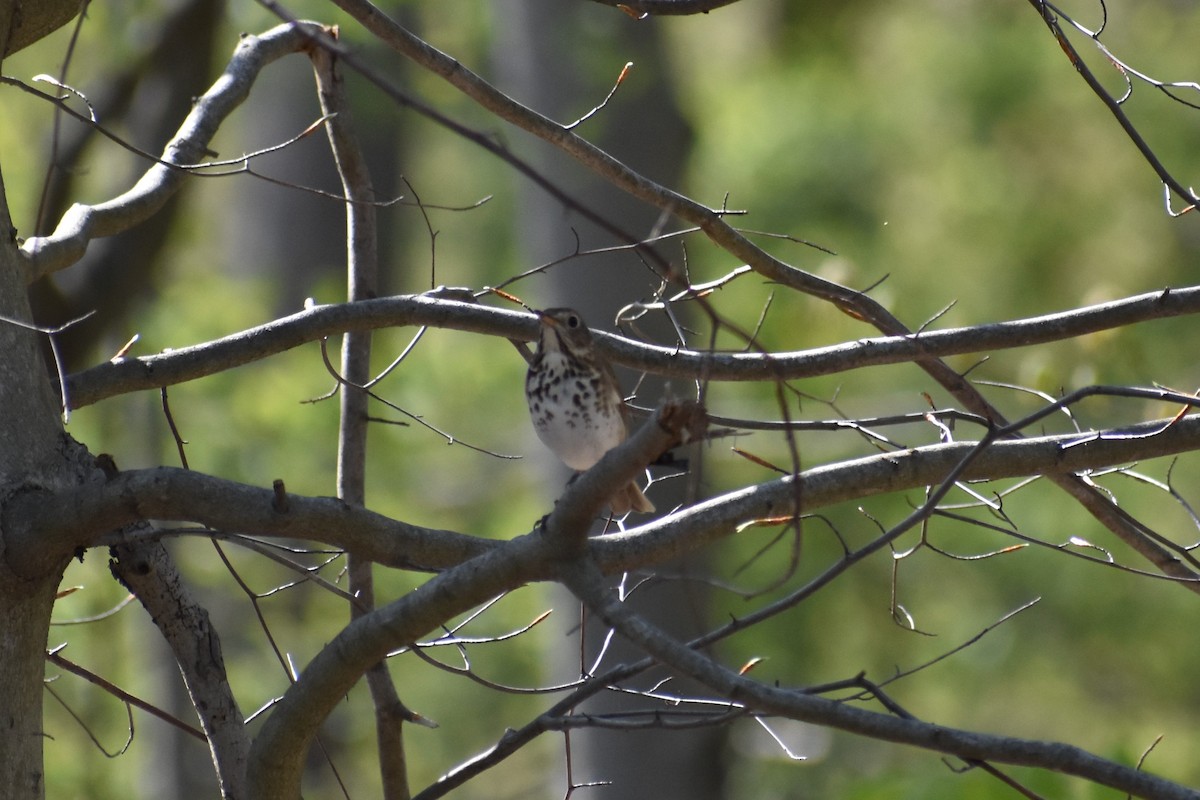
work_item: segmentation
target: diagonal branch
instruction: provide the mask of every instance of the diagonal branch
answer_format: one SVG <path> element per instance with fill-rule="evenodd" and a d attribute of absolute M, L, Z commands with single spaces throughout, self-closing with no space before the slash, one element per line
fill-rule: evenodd
<path fill-rule="evenodd" d="M 224 73 L 204 95 L 198 98 L 176 135 L 164 149 L 161 161 L 152 165 L 132 188 L 115 198 L 93 205 L 75 204 L 66 213 L 52 235 L 27 238 L 21 249 L 27 283 L 70 266 L 82 258 L 90 241 L 95 238 L 115 235 L 142 223 L 157 213 L 181 187 L 187 176 L 186 172 L 170 166 L 196 164 L 210 152 L 208 146 L 219 127 L 233 110 L 245 100 L 260 71 L 283 56 L 303 50 L 309 43 L 314 32 L 323 29 L 314 23 L 300 23 L 295 25 L 282 25 L 258 36 L 246 35 L 241 38 Z"/>
<path fill-rule="evenodd" d="M 799 269 L 771 255 L 725 221 L 724 214 L 646 178 L 596 146 L 543 115 L 515 101 L 452 58 L 413 35 L 366 0 L 334 0 L 383 41 L 430 72 L 439 75 L 491 113 L 552 144 L 620 190 L 702 230 L 715 245 L 749 265 L 757 273 L 786 287 L 822 299 L 889 336 L 912 336 L 912 332 L 882 304 L 867 295 Z M 1118 538 L 1138 550 L 1146 549 L 1144 532 L 1130 522 L 1111 500 L 1075 475 L 1053 475 L 1050 480 L 1078 502 Z M 923 350 L 914 362 L 970 411 L 1003 426 L 1007 421 L 967 379 L 939 358 Z"/>
<path fill-rule="evenodd" d="M 542 522 L 542 531 L 549 545 L 559 557 L 573 557 L 587 548 L 589 534 L 593 520 L 617 488 L 628 484 L 652 462 L 669 449 L 701 438 L 707 421 L 703 406 L 693 401 L 666 403 L 621 446 L 610 450 L 592 467 L 573 480 L 556 503 L 554 509 Z"/>
<path fill-rule="evenodd" d="M 139 599 L 171 649 L 209 745 L 222 796 L 229 800 L 245 797 L 246 765 L 250 743 L 243 716 L 229 685 L 220 638 L 207 613 L 186 586 L 173 559 L 161 542 L 138 541 L 114 547 L 110 567 L 114 576 Z"/>
<path fill-rule="evenodd" d="M 410 525 L 331 498 L 316 498 L 287 494 L 287 509 L 280 510 L 272 489 L 253 487 L 191 471 L 166 467 L 118 473 L 108 483 L 20 494 L 7 503 L 0 525 L 6 532 L 10 562 L 36 570 L 79 548 L 164 536 L 163 532 L 129 535 L 108 533 L 130 523 L 148 519 L 198 522 L 212 529 L 247 532 L 262 536 L 318 541 L 364 554 L 373 561 L 405 569 L 440 571 L 501 547 L 495 540 Z M 1031 475 L 1074 474 L 1200 448 L 1200 415 L 1164 420 L 1085 435 L 1075 433 L 993 442 L 978 453 L 978 441 L 938 444 L 815 467 L 799 475 L 805 512 L 877 495 L 939 485 L 967 458 L 973 459 L 958 480 L 979 480 Z M 733 534 L 743 522 L 794 513 L 795 479 L 789 476 L 720 495 L 629 531 L 589 540 L 589 550 L 606 573 L 642 568 L 686 554 Z M 649 430 L 630 439 L 567 490 L 572 503 L 590 495 L 601 497 L 648 452 L 661 445 L 655 432 Z M 553 524 L 569 525 L 566 515 Z M 1195 580 L 1189 572 L 1177 577 Z"/>
<path fill-rule="evenodd" d="M 761 684 L 718 664 L 709 657 L 685 646 L 616 600 L 604 585 L 602 574 L 593 563 L 581 560 L 561 565 L 560 579 L 585 605 L 619 633 L 674 672 L 691 677 L 729 699 L 732 705 L 773 715 L 836 728 L 875 739 L 907 744 L 960 757 L 969 761 L 980 760 L 1043 768 L 1072 775 L 1140 797 L 1158 800 L 1198 800 L 1199 792 L 1132 767 L 1124 766 L 1069 745 L 978 733 L 866 710 L 796 690 Z"/>
<path fill-rule="evenodd" d="M 1029 0 L 1079 75 L 1110 112 L 1130 140 L 1164 185 L 1191 206 L 1200 203 L 1200 199 L 1191 188 L 1186 187 L 1169 172 L 1122 108 L 1123 100 L 1113 97 L 1087 65 L 1064 31 L 1058 17 L 1063 12 L 1044 0 Z M 1129 70 L 1110 57 L 1109 61 L 1124 73 Z M 1102 50 L 1097 33 L 1090 36 Z"/>
<path fill-rule="evenodd" d="M 529 535 L 507 542 L 436 576 L 390 604 L 355 619 L 315 656 L 274 708 L 253 742 L 250 755 L 250 796 L 259 800 L 293 800 L 300 795 L 300 778 L 309 745 L 322 722 L 367 669 L 398 648 L 409 646 L 453 617 L 532 580 L 548 571 L 549 552 L 540 536 Z"/>

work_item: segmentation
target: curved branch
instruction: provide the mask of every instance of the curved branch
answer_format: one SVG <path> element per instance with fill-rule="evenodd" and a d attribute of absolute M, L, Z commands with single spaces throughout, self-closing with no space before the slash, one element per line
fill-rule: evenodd
<path fill-rule="evenodd" d="M 223 800 L 245 797 L 246 765 L 250 742 L 243 715 L 230 687 L 219 635 L 207 612 L 184 582 L 168 550 L 161 543 L 142 540 L 113 548 L 110 566 L 114 576 L 136 596 L 145 608 L 173 653 L 208 743 Z"/>
<path fill-rule="evenodd" d="M 364 0 L 335 0 L 380 39 L 431 72 L 442 77 L 488 111 L 555 146 L 622 191 L 702 230 L 715 245 L 749 265 L 755 272 L 782 285 L 823 300 L 889 336 L 912 337 L 912 333 L 891 311 L 867 295 L 797 268 L 770 254 L 727 223 L 722 212 L 702 205 L 643 176 L 572 131 L 511 99 L 461 64 L 415 36 Z M 1076 475 L 1055 474 L 1049 480 L 1069 495 L 1119 538 L 1142 553 L 1155 549 L 1144 533 L 1105 496 Z M 1004 425 L 1004 416 L 962 375 L 939 358 L 923 350 L 913 362 L 970 411 Z M 663 277 L 678 277 L 669 269 Z M 1030 0 L 1043 6 L 1045 0 Z M 510 163 L 517 163 L 504 151 Z"/>
<path fill-rule="evenodd" d="M 871 711 L 796 690 L 761 684 L 718 664 L 711 658 L 685 646 L 620 603 L 606 590 L 600 571 L 590 562 L 578 561 L 562 565 L 561 580 L 592 611 L 624 637 L 636 644 L 672 671 L 687 675 L 726 697 L 736 705 L 773 715 L 840 729 L 875 739 L 911 745 L 972 760 L 1006 763 L 1047 769 L 1072 775 L 1137 796 L 1157 800 L 1198 800 L 1199 792 L 1132 767 L 1121 765 L 1070 745 L 979 733 Z"/>
<path fill-rule="evenodd" d="M 158 212 L 183 184 L 187 173 L 169 165 L 196 164 L 209 153 L 208 146 L 220 125 L 233 110 L 245 100 L 260 71 L 273 61 L 307 47 L 314 32 L 325 29 L 314 23 L 298 23 L 279 26 L 261 35 L 243 35 L 224 73 L 204 95 L 198 99 L 176 135 L 165 147 L 161 161 L 152 165 L 132 188 L 115 198 L 95 205 L 75 204 L 64 215 L 53 234 L 42 237 L 30 237 L 21 247 L 27 283 L 50 273 L 65 268 L 80 260 L 92 238 L 111 236 L 140 224 Z"/>
<path fill-rule="evenodd" d="M 119 473 L 106 483 L 72 487 L 64 492 L 27 492 L 7 503 L 0 518 L 10 561 L 29 574 L 40 574 L 60 555 L 88 547 L 147 538 L 139 533 L 105 535 L 141 519 L 196 522 L 215 529 L 325 542 L 336 547 L 361 553 L 364 557 L 394 567 L 421 570 L 443 569 L 495 548 L 496 542 L 459 533 L 410 525 L 330 497 L 306 497 L 287 493 L 285 509 L 275 490 L 256 487 L 179 468 L 163 467 Z M 157 539 L 164 534 L 154 531 L 150 535 Z"/>
<path fill-rule="evenodd" d="M 1030 318 L 907 335 L 869 338 L 810 350 L 778 353 L 707 353 L 657 346 L 598 331 L 594 333 L 603 350 L 617 363 L 666 376 L 728 381 L 792 379 L 820 376 L 870 366 L 901 363 L 929 356 L 941 357 L 1048 343 L 1146 321 L 1200 312 L 1200 286 L 1157 291 L 1087 307 Z M 353 331 L 410 325 L 425 325 L 527 340 L 536 338 L 536 319 L 528 314 L 481 306 L 426 294 L 381 298 L 348 304 L 320 306 L 209 342 L 156 355 L 122 359 L 96 366 L 67 377 L 67 393 L 74 410 L 112 396 L 181 383 L 255 361 L 325 337 Z"/>
<path fill-rule="evenodd" d="M 1059 22 L 1058 17 L 1062 12 L 1045 0 L 1029 0 L 1073 66 L 1087 85 L 1106 107 L 1145 160 L 1165 186 L 1190 205 L 1196 205 L 1200 200 L 1192 189 L 1185 186 L 1170 173 L 1122 108 L 1123 100 L 1113 97 L 1091 70 L 1069 39 Z M 1115 66 L 1124 74 L 1128 74 L 1128 68 L 1111 56 L 1099 41 L 1098 34 L 1089 33 L 1090 37 L 1106 56 L 1109 64 Z"/>
<path fill-rule="evenodd" d="M 959 478 L 963 480 L 988 480 L 1034 475 L 1069 475 L 1200 448 L 1200 417 L 1187 417 L 1172 426 L 1163 420 L 1091 435 L 1067 434 L 994 442 L 976 456 L 977 441 L 925 446 L 895 453 L 865 457 L 812 468 L 800 474 L 800 491 L 805 513 L 839 503 L 857 501 L 872 496 L 938 485 L 967 457 L 975 457 Z M 744 521 L 793 515 L 796 492 L 794 479 L 790 476 L 741 489 L 689 506 L 671 515 L 627 531 L 593 538 L 591 555 L 606 573 L 617 573 L 673 559 L 733 534 Z M 1196 576 L 1166 554 L 1145 554 L 1167 574 L 1187 582 L 1188 587 L 1200 591 Z"/>
<path fill-rule="evenodd" d="M 13 564 L 28 564 L 31 571 L 79 548 L 128 541 L 135 536 L 107 533 L 135 521 L 149 519 L 197 522 L 216 529 L 322 542 L 361 553 L 380 564 L 421 571 L 446 569 L 501 547 L 498 542 L 451 531 L 424 528 L 400 522 L 332 498 L 287 495 L 287 511 L 279 511 L 275 492 L 186 470 L 164 467 L 120 473 L 104 484 L 22 494 L 9 501 L 0 522 Z M 1073 474 L 1200 448 L 1200 416 L 1189 416 L 1173 424 L 1158 421 L 1095 434 L 1070 434 L 994 442 L 976 456 L 977 442 L 940 444 L 809 468 L 800 477 L 803 513 L 852 500 L 940 484 L 968 456 L 975 458 L 960 479 L 980 480 L 1042 474 Z M 605 572 L 614 573 L 665 562 L 733 534 L 742 522 L 795 513 L 796 483 L 790 476 L 716 496 L 629 531 L 588 539 L 588 550 Z M 569 511 L 591 498 L 600 503 L 665 441 L 648 429 L 659 425 L 652 420 L 569 487 L 548 523 L 569 530 L 578 523 Z"/>
<path fill-rule="evenodd" d="M 290 800 L 300 796 L 300 777 L 309 746 L 321 723 L 371 665 L 381 661 L 390 651 L 410 645 L 454 616 L 538 578 L 548 570 L 549 552 L 540 536 L 522 536 L 436 576 L 394 602 L 355 619 L 317 654 L 271 712 L 251 747 L 249 763 L 250 798 Z"/>

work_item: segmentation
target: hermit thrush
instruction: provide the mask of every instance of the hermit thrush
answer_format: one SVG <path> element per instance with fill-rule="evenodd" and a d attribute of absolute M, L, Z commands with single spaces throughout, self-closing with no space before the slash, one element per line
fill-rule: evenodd
<path fill-rule="evenodd" d="M 538 312 L 541 324 L 537 352 L 529 366 L 525 383 L 526 397 L 534 427 L 540 439 L 571 469 L 581 471 L 590 468 L 608 451 L 626 439 L 628 410 L 611 367 L 595 346 L 594 340 L 579 314 L 571 309 L 557 308 Z M 656 510 L 635 483 L 630 483 L 609 500 L 613 514 L 620 516 L 631 510 L 646 513 Z"/>

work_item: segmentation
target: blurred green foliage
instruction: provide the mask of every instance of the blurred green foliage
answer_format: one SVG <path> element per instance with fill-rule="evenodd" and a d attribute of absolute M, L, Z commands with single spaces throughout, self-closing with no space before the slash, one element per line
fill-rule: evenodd
<path fill-rule="evenodd" d="M 639 22 L 597 4 L 579 12 L 577 63 L 543 67 L 580 72 L 601 98 L 617 69 L 634 60 L 630 81 L 670 81 L 694 130 L 687 180 L 679 188 L 700 201 L 750 212 L 736 221 L 748 229 L 807 238 L 838 255 L 763 237 L 764 246 L 795 265 L 872 293 L 914 328 L 953 304 L 936 326 L 969 325 L 1058 310 L 1190 282 L 1200 237 L 1190 216 L 1171 220 L 1162 210 L 1161 189 L 1148 166 L 1080 80 L 1028 4 L 743 2 L 702 17 Z M 1164 732 L 1146 766 L 1180 780 L 1200 784 L 1195 738 L 1200 649 L 1187 646 L 1192 594 L 1158 581 L 1071 557 L 1066 551 L 1103 558 L 1101 551 L 1030 547 L 983 560 L 957 560 L 925 547 L 898 561 L 885 552 L 854 568 L 801 606 L 732 641 L 719 651 L 732 664 L 764 657 L 755 675 L 790 686 L 833 681 L 862 672 L 877 681 L 937 658 L 1036 597 L 1037 603 L 977 643 L 888 688 L 916 716 L 967 728 L 1070 742 L 1133 763 Z M 400 520 L 505 539 L 525 532 L 551 503 L 520 398 L 522 362 L 508 343 L 434 330 L 377 391 L 421 421 L 382 407 L 375 412 L 405 425 L 377 425 L 371 443 L 369 505 Z M 514 181 L 506 168 L 474 147 L 387 103 L 352 78 L 366 138 L 395 138 L 400 168 L 426 203 L 468 205 L 488 195 L 492 201 L 468 213 L 393 206 L 379 212 L 392 244 L 385 260 L 389 291 L 420 291 L 434 283 L 480 287 L 536 265 L 519 262 Z M 332 388 L 316 345 L 170 390 L 170 404 L 192 468 L 263 486 L 284 478 L 290 492 L 332 494 L 337 401 L 305 403 Z M 250 178 L 196 181 L 144 299 L 96 343 L 93 360 L 107 359 L 135 331 L 135 354 L 205 341 L 264 322 L 291 309 L 280 309 L 283 286 L 328 303 L 342 298 L 340 270 L 335 264 L 292 277 L 242 261 L 223 243 Z M 730 737 L 727 796 L 793 798 L 1011 797 L 995 778 L 941 767 L 936 756 L 782 723 L 778 729 L 812 760 L 787 762 L 764 732 L 748 722 Z M 1188 389 L 1198 381 L 1187 318 L 992 357 L 970 374 L 1050 393 L 1094 383 L 1156 383 Z M 419 663 L 410 653 L 391 660 L 402 697 L 443 727 L 408 730 L 413 784 L 420 787 L 538 713 L 545 698 L 500 694 Z M 48 797 L 153 797 L 153 776 L 171 747 L 165 726 L 139 712 L 131 752 L 111 765 L 54 701 L 47 700 Z M 286 670 L 270 654 L 249 602 L 206 540 L 186 537 L 171 543 L 191 584 L 211 609 L 223 637 L 234 686 L 248 714 L 287 688 Z M 51 644 L 108 679 L 163 706 L 185 707 L 149 622 L 133 604 L 105 621 L 53 628 Z M 1172 2 L 1110 3 L 1106 43 L 1157 78 L 1195 80 L 1198 8 Z M 874 334 L 836 309 L 744 277 L 713 297 L 727 315 L 749 327 L 772 294 L 760 340 L 770 348 L 800 349 Z M 704 611 L 717 624 L 794 589 L 827 568 L 842 552 L 834 531 L 859 546 L 896 521 L 920 496 L 876 498 L 808 520 L 797 574 L 784 587 L 751 601 L 718 591 Z M 807 419 L 916 411 L 948 401 L 915 367 L 889 367 L 801 382 L 808 398 L 790 411 Z M 158 398 L 146 393 L 78 410 L 68 430 L 95 451 L 113 453 L 122 469 L 179 463 Z M 1 101 L 4 185 L 22 232 L 32 228 L 50 149 L 50 109 L 6 88 Z M 165 13 L 157 3 L 91 7 L 67 81 L 95 93 Z M 390 5 L 431 42 L 487 76 L 495 55 L 490 24 L 517 0 L 488 4 L 395 3 Z M 471 649 L 472 665 L 489 680 L 528 688 L 571 678 L 547 653 L 571 652 L 574 610 L 515 640 Z M 337 632 L 347 613 L 332 595 L 301 585 L 259 600 L 279 647 L 300 667 Z M 1077 536 L 1142 566 L 1051 487 L 1035 484 L 1006 498 L 1004 512 L 1026 535 L 1060 545 Z M 397 64 L 340 12 L 320 3 L 293 4 L 299 15 L 342 23 L 344 37 L 367 56 L 394 67 L 404 87 L 518 149 L 527 144 L 438 79 Z M 1196 112 L 1139 85 L 1128 107 L 1170 169 L 1186 184 L 1197 169 Z M 322 736 L 354 798 L 376 793 L 369 702 L 360 687 Z M 561 741 L 549 737 L 458 797 L 501 798 L 545 795 L 544 779 L 561 771 Z M 716 576 L 743 587 L 766 586 L 784 573 L 792 540 L 786 537 L 743 571 L 738 569 L 779 531 L 753 528 L 714 550 Z M 124 595 L 108 576 L 103 553 L 73 565 L 64 584 L 83 587 L 60 602 L 57 620 L 102 614 Z M 1159 491 L 1117 475 L 1097 479 L 1165 536 L 1196 538 L 1193 522 Z M 118 702 L 70 675 L 51 684 L 109 748 L 125 737 Z M 123 190 L 138 161 L 107 143 L 89 150 L 75 200 L 92 203 Z M 1013 539 L 942 518 L 901 540 L 899 550 L 921 540 L 957 557 L 1000 551 Z M 506 598 L 468 630 L 496 635 L 528 623 L 552 603 L 538 586 Z M 715 412 L 749 417 L 778 417 L 774 394 L 759 386 L 712 387 Z M 811 434 L 799 438 L 805 466 L 876 452 L 853 433 Z M 624 46 L 629 25 L 653 25 L 669 46 L 671 72 L 638 73 L 638 54 Z M 712 447 L 705 489 L 710 493 L 775 477 Z M 1078 413 L 1085 425 L 1145 419 L 1174 411 L 1132 401 L 1090 401 Z M 223 544 L 241 577 L 262 593 L 295 578 L 263 559 Z M 18 77 L 60 69 L 67 31 L 5 64 Z M 1027 786 L 1049 797 L 1113 797 L 1060 775 L 1013 772 Z M 685 240 L 695 281 L 713 279 L 738 265 L 694 235 Z M 219 137 L 226 156 L 268 143 L 249 139 L 257 92 Z M 253 4 L 230 3 L 226 52 L 238 32 L 276 22 Z M 338 241 L 341 210 L 328 202 L 270 188 L 278 201 L 326 208 L 329 238 Z M 380 332 L 374 348 L 379 369 L 405 348 L 413 330 Z M 775 463 L 788 463 L 786 443 L 760 433 L 738 444 Z M 1013 415 L 1041 402 L 1026 392 L 986 387 L 985 393 Z M 378 572 L 381 601 L 399 596 L 421 578 Z M 334 796 L 330 770 L 314 755 L 310 796 Z M 1180 458 L 1172 475 L 1185 498 L 1193 498 L 1195 457 Z M 419 423 L 446 430 L 456 441 L 533 459 L 501 460 L 457 445 Z M 596 122 L 620 136 L 621 92 Z M 895 431 L 898 443 L 936 442 L 936 430 Z M 1094 28 L 1099 8 L 1086 2 L 1071 10 Z M 1119 77 L 1090 49 L 1085 53 L 1107 82 Z M 267 253 L 289 231 L 261 230 Z M 893 622 L 894 602 L 919 630 Z M 410 191 L 398 183 L 379 186 L 381 196 Z M 1166 480 L 1167 463 L 1138 468 Z M 200 743 L 180 744 L 202 763 Z"/>

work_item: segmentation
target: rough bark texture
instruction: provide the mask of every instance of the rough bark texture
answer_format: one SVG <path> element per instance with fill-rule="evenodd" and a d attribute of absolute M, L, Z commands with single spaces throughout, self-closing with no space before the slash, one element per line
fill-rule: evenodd
<path fill-rule="evenodd" d="M 112 548 L 110 567 L 114 576 L 137 596 L 175 656 L 197 717 L 208 740 L 222 798 L 245 798 L 245 772 L 249 741 L 243 715 L 232 694 L 225 669 L 220 639 L 209 618 L 207 611 L 196 602 L 166 548 L 159 542 L 141 542 Z"/>
<path fill-rule="evenodd" d="M 44 779 L 42 761 L 42 701 L 43 655 L 55 587 L 48 581 L 26 582 L 15 579 L 5 568 L 0 571 L 0 612 L 6 617 L 5 634 L 0 640 L 0 718 L 0 780 L 5 798 L 39 798 L 44 796 Z"/>
<path fill-rule="evenodd" d="M 54 596 L 65 558 L 53 559 L 57 569 L 28 574 L 10 560 L 0 535 L 0 618 L 6 620 L 0 642 L 0 788 L 5 797 L 43 797 L 41 708 L 44 653 Z M 57 418 L 57 402 L 49 387 L 46 368 L 38 349 L 36 333 L 0 320 L 0 453 L 0 503 L 26 487 L 61 485 L 55 477 L 65 474 L 63 452 L 68 447 Z M 24 283 L 17 267 L 17 249 L 11 235 L 6 207 L 0 214 L 0 313 L 9 320 L 29 320 Z"/>
<path fill-rule="evenodd" d="M 82 468 L 80 449 L 63 435 L 55 396 L 39 348 L 38 333 L 13 322 L 28 322 L 31 318 L 17 246 L 2 184 L 0 180 L 0 316 L 0 434 L 0 504 L 25 488 L 57 486 Z M 42 708 L 45 649 L 54 597 L 66 556 L 49 560 L 54 568 L 31 573 L 10 561 L 0 532 L 0 616 L 5 622 L 0 641 L 0 795 L 9 798 L 39 798 L 44 796 Z M 67 21 L 73 14 L 62 16 L 60 3 L 20 4 L 0 0 L 0 36 L 8 53 Z"/>
<path fill-rule="evenodd" d="M 42 751 L 42 683 L 50 614 L 66 554 L 47 560 L 54 568 L 29 571 L 20 563 L 11 562 L 0 534 L 0 617 L 5 620 L 0 646 L 0 788 L 5 797 L 35 798 L 43 796 Z M 4 321 L 0 324 L 0 424 L 0 503 L 27 488 L 60 486 L 83 465 L 71 465 L 81 449 L 62 434 L 57 415 L 57 402 L 50 390 L 46 368 L 39 352 L 35 333 Z M 0 314 L 9 319 L 29 320 L 24 284 L 16 267 L 16 246 L 12 240 L 0 241 Z M 10 229 L 4 213 L 0 231 Z"/>

